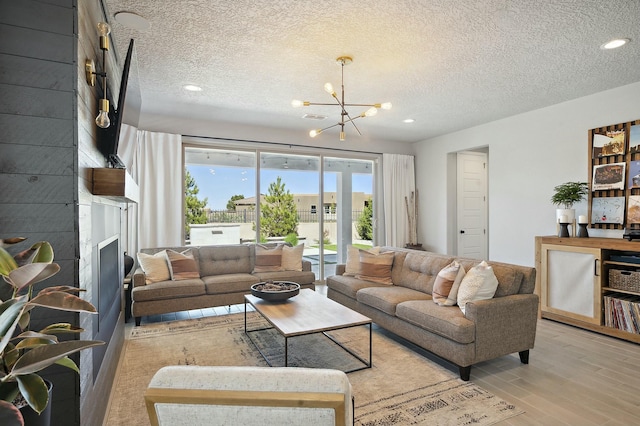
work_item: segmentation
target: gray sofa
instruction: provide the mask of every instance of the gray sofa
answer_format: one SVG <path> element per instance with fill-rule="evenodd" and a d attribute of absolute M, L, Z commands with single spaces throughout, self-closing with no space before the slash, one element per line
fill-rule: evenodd
<path fill-rule="evenodd" d="M 534 346 L 538 307 L 538 296 L 534 293 L 536 268 L 493 262 L 488 262 L 492 267 L 498 281 L 498 287 L 492 299 L 466 303 L 466 314 L 457 306 L 441 306 L 433 302 L 431 295 L 435 278 L 441 269 L 456 259 L 467 271 L 481 261 L 420 251 L 388 247 L 381 247 L 381 252 L 394 251 L 394 259 L 391 273 L 393 285 L 378 284 L 343 275 L 346 265 L 337 265 L 336 275 L 326 278 L 328 297 L 371 318 L 378 325 L 431 352 L 457 365 L 462 380 L 469 380 L 471 365 L 519 351 L 521 363 L 528 363 L 529 351 Z"/>
<path fill-rule="evenodd" d="M 249 294 L 251 285 L 264 281 L 271 280 L 291 281 L 300 284 L 301 288 L 315 289 L 315 276 L 309 261 L 302 260 L 302 271 L 253 272 L 255 264 L 255 244 L 240 244 L 236 245 L 203 246 L 199 247 L 190 246 L 141 249 L 141 253 L 152 254 L 168 249 L 178 252 L 191 249 L 199 268 L 200 278 L 176 281 L 170 280 L 146 284 L 146 278 L 142 269 L 138 268 L 133 274 L 131 297 L 131 309 L 136 325 L 140 325 L 141 317 L 165 313 L 243 303 L 245 294 Z"/>

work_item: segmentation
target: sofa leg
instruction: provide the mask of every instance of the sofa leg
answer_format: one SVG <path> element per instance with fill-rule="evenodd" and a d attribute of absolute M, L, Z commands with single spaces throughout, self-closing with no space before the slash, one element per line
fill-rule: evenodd
<path fill-rule="evenodd" d="M 465 381 L 469 381 L 470 380 L 470 376 L 471 366 L 468 366 L 464 367 L 460 366 L 459 369 L 459 373 L 461 380 Z"/>
<path fill-rule="evenodd" d="M 140 325 L 141 321 L 141 317 L 135 317 L 135 325 L 138 326 Z"/>
<path fill-rule="evenodd" d="M 522 364 L 528 364 L 529 362 L 529 350 L 524 350 L 526 351 L 520 351 L 519 354 L 520 359 Z"/>

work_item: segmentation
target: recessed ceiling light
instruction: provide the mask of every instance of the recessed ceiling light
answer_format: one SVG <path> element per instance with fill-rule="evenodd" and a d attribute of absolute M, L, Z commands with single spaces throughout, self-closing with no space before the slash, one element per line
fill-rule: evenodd
<path fill-rule="evenodd" d="M 408 119 L 404 119 L 403 122 L 404 123 L 411 123 L 415 122 L 415 119 L 409 118 Z"/>
<path fill-rule="evenodd" d="M 601 49 L 614 49 L 622 46 L 630 41 L 631 40 L 624 38 L 626 39 L 615 39 L 608 42 L 600 46 Z"/>
<path fill-rule="evenodd" d="M 135 13 L 123 11 L 114 14 L 114 17 L 117 22 L 128 28 L 137 30 L 142 31 L 147 31 L 151 26 L 150 22 L 145 18 Z"/>
<path fill-rule="evenodd" d="M 184 85 L 183 88 L 188 91 L 197 92 L 198 92 L 202 91 L 202 88 L 198 86 L 190 84 L 186 84 L 188 85 Z"/>

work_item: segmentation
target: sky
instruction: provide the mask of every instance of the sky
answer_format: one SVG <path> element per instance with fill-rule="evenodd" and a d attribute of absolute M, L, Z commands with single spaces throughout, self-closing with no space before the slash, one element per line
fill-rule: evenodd
<path fill-rule="evenodd" d="M 194 179 L 199 190 L 198 199 L 208 198 L 208 207 L 214 210 L 225 210 L 227 203 L 232 196 L 240 194 L 246 197 L 255 196 L 255 169 L 249 169 L 187 165 L 187 169 Z M 263 170 L 261 178 L 261 193 L 266 194 L 270 183 L 275 182 L 278 176 L 282 177 L 286 190 L 293 194 L 313 194 L 319 192 L 319 172 L 313 172 L 279 170 Z M 352 192 L 372 193 L 372 174 L 353 174 L 353 181 Z M 324 192 L 336 192 L 336 173 L 325 173 Z"/>

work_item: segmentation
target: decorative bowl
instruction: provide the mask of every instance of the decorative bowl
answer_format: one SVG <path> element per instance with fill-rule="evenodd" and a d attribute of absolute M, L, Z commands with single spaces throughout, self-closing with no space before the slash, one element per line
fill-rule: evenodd
<path fill-rule="evenodd" d="M 251 286 L 251 294 L 254 296 L 270 302 L 278 302 L 286 300 L 298 294 L 300 289 L 300 285 L 294 282 L 282 281 L 277 281 L 275 282 L 261 282 Z"/>

